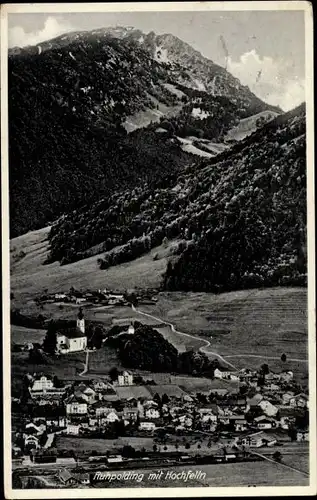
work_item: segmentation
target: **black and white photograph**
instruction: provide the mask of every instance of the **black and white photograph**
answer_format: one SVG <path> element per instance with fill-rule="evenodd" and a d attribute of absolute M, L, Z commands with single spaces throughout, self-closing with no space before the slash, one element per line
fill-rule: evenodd
<path fill-rule="evenodd" d="M 190 2 L 103 4 L 6 4 L 1 11 L 2 260 L 5 446 L 5 498 L 76 498 L 263 495 L 316 494 L 316 397 L 313 79 L 313 48 L 312 5 L 308 2 L 272 2 Z"/>

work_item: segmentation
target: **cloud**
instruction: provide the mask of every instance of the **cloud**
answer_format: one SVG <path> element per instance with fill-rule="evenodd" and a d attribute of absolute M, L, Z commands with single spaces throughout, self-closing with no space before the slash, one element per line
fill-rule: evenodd
<path fill-rule="evenodd" d="M 43 29 L 37 31 L 31 32 L 27 32 L 20 26 L 16 26 L 9 29 L 9 47 L 24 47 L 30 45 L 35 45 L 46 40 L 48 40 L 70 31 L 74 31 L 74 26 L 69 23 L 63 21 L 59 21 L 53 17 L 48 17 L 45 22 Z"/>
<path fill-rule="evenodd" d="M 292 69 L 290 65 L 281 60 L 275 60 L 271 57 L 265 56 L 262 58 L 257 54 L 256 50 L 252 50 L 241 55 L 239 61 L 234 61 L 230 56 L 227 61 L 227 69 L 254 93 L 266 102 L 272 105 L 278 105 L 285 111 L 291 110 L 305 100 L 305 81 L 293 75 Z"/>

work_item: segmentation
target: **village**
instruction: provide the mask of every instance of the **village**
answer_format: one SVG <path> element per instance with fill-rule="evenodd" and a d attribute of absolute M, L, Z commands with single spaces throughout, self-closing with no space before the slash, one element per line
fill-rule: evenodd
<path fill-rule="evenodd" d="M 149 467 L 183 464 L 243 462 L 269 459 L 281 464 L 284 448 L 298 446 L 299 452 L 307 450 L 309 435 L 308 423 L 309 405 L 308 395 L 297 382 L 292 371 L 272 372 L 267 364 L 262 364 L 258 370 L 245 369 L 237 370 L 220 366 L 213 371 L 212 389 L 184 385 L 167 373 L 150 377 L 137 370 L 120 370 L 114 367 L 106 375 L 89 378 L 86 325 L 82 307 L 84 297 L 75 297 L 77 311 L 76 327 L 58 332 L 56 338 L 56 355 L 66 357 L 73 352 L 86 352 L 85 378 L 81 380 L 66 379 L 42 372 L 26 373 L 22 398 L 12 397 L 12 450 L 13 474 L 29 485 L 37 478 L 43 475 L 52 487 L 90 486 L 94 463 L 107 469 L 135 468 L 144 467 L 144 460 Z M 131 304 L 123 294 L 108 293 L 102 300 Z M 67 301 L 69 297 L 56 293 L 53 298 L 44 300 Z M 126 325 L 126 334 L 134 336 L 134 325 Z M 28 413 L 20 411 L 22 402 Z M 183 377 L 185 382 L 193 377 Z M 152 300 L 150 295 L 144 300 Z"/>

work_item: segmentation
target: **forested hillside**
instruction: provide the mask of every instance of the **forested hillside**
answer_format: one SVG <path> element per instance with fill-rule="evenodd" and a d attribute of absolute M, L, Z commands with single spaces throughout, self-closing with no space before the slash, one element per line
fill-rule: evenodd
<path fill-rule="evenodd" d="M 157 182 L 167 173 L 179 172 L 180 168 L 192 162 L 192 158 L 183 151 L 181 144 L 170 140 L 169 134 L 178 136 L 195 135 L 199 138 L 222 140 L 228 130 L 238 124 L 239 120 L 265 110 L 279 111 L 260 100 L 226 71 L 191 49 L 191 58 L 186 57 L 189 45 L 167 34 L 164 40 L 148 37 L 141 43 L 142 36 L 126 36 L 122 38 L 104 29 L 94 32 L 72 33 L 38 45 L 9 51 L 9 123 L 10 215 L 11 237 L 50 223 L 62 214 L 95 201 L 119 188 L 138 187 L 144 182 Z M 169 47 L 170 61 L 159 56 L 156 43 Z M 150 123 L 161 121 L 167 135 L 156 133 L 156 126 Z M 208 81 L 212 78 L 214 82 L 211 88 L 200 82 Z"/>
<path fill-rule="evenodd" d="M 59 260 L 63 264 L 105 251 L 99 262 L 102 269 L 136 258 L 168 239 L 179 239 L 178 245 L 174 249 L 164 279 L 163 287 L 170 290 L 221 291 L 258 286 L 273 286 L 281 284 L 303 285 L 306 279 L 306 170 L 305 105 L 278 117 L 232 148 L 211 159 L 193 163 L 180 173 L 171 174 L 155 186 L 146 184 L 136 189 L 116 192 L 111 196 L 81 210 L 77 210 L 59 220 L 51 229 L 50 237 L 51 249 L 49 261 Z"/>

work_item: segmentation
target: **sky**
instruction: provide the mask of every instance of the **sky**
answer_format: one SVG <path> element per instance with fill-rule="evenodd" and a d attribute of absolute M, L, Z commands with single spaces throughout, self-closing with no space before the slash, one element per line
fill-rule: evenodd
<path fill-rule="evenodd" d="M 60 14 L 46 13 L 10 14 L 8 19 L 9 27 L 9 47 L 33 45 L 70 31 L 79 30 L 90 30 L 96 28 L 112 26 L 133 26 L 147 33 L 153 31 L 158 34 L 171 33 L 188 43 L 201 52 L 204 56 L 225 67 L 245 85 L 267 103 L 280 106 L 284 111 L 290 110 L 305 100 L 305 24 L 303 11 L 249 11 L 221 12 L 217 11 L 183 12 L 159 12 L 130 12 L 64 13 Z"/>

